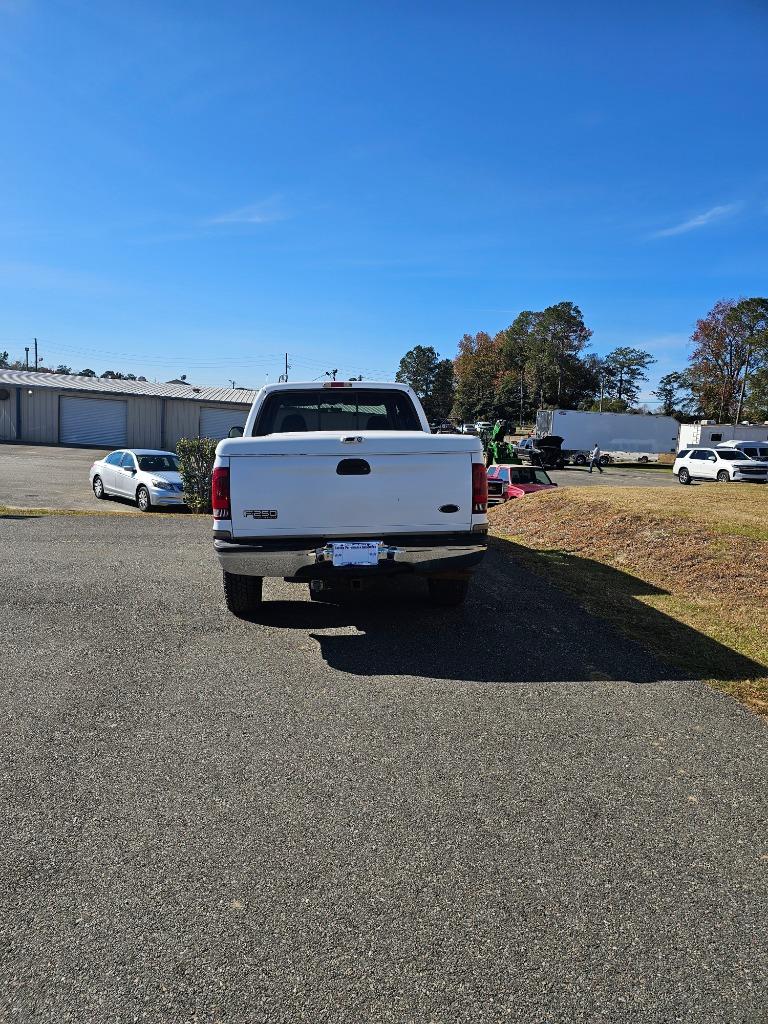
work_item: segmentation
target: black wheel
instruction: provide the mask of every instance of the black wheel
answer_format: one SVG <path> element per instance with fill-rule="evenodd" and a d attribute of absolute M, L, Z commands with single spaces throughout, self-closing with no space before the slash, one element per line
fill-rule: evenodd
<path fill-rule="evenodd" d="M 137 489 L 136 496 L 136 502 L 139 509 L 143 512 L 151 512 L 153 507 L 151 503 L 150 496 L 147 488 L 142 485 Z"/>
<path fill-rule="evenodd" d="M 573 461 L 575 465 L 579 466 L 583 466 L 587 464 L 587 457 L 583 454 L 579 454 L 575 456 Z"/>
<path fill-rule="evenodd" d="M 92 486 L 95 497 L 100 500 L 104 500 L 107 497 L 101 477 L 97 475 L 93 479 Z"/>
<path fill-rule="evenodd" d="M 716 479 L 718 483 L 730 483 L 730 476 L 727 470 L 722 470 L 718 471 Z"/>
<path fill-rule="evenodd" d="M 223 584 L 225 600 L 228 610 L 238 617 L 246 617 L 256 611 L 262 603 L 262 592 L 263 578 L 261 577 L 232 574 L 225 571 L 223 575 Z"/>
<path fill-rule="evenodd" d="M 645 464 L 649 463 L 649 460 L 648 456 L 641 456 L 637 461 L 641 464 Z"/>
<path fill-rule="evenodd" d="M 605 466 L 609 465 L 611 461 L 611 457 L 607 455 L 601 455 L 599 462 L 600 466 Z"/>
<path fill-rule="evenodd" d="M 466 597 L 468 589 L 468 580 L 461 579 L 428 578 L 429 599 L 433 604 L 444 607 L 457 606 L 463 603 Z"/>
<path fill-rule="evenodd" d="M 679 470 L 678 475 L 678 480 L 680 484 L 686 485 L 691 483 L 691 479 L 689 471 L 684 467 Z"/>

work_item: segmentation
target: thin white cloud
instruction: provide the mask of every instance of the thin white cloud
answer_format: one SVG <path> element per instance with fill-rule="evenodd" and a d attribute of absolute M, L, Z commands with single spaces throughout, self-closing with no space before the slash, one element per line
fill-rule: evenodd
<path fill-rule="evenodd" d="M 736 202 L 716 206 L 677 225 L 654 232 L 650 237 L 655 238 L 671 237 L 704 227 L 716 221 L 721 220 L 738 212 L 743 206 L 743 202 Z"/>
<path fill-rule="evenodd" d="M 223 213 L 207 219 L 204 223 L 208 226 L 233 225 L 261 225 L 286 219 L 287 215 L 282 206 L 278 197 L 273 197 L 254 204 Z"/>

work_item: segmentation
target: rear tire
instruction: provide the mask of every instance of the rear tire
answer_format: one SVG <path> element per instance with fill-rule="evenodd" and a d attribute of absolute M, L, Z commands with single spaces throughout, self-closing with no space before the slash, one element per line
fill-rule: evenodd
<path fill-rule="evenodd" d="M 97 475 L 93 477 L 92 485 L 93 493 L 98 500 L 105 500 L 107 496 L 104 487 L 101 477 Z"/>
<path fill-rule="evenodd" d="M 583 466 L 587 464 L 587 458 L 582 454 L 578 454 L 580 455 L 576 455 L 573 461 L 575 466 Z"/>
<path fill-rule="evenodd" d="M 678 480 L 680 484 L 686 485 L 691 483 L 691 479 L 689 471 L 685 468 L 680 468 L 678 475 Z"/>
<path fill-rule="evenodd" d="M 136 495 L 136 503 L 141 512 L 151 512 L 153 508 L 148 490 L 145 486 L 141 485 L 137 490 Z"/>
<path fill-rule="evenodd" d="M 467 594 L 469 581 L 465 579 L 448 579 L 432 577 L 428 579 L 428 585 L 429 597 L 432 604 L 443 607 L 450 607 L 457 606 L 463 603 Z"/>
<path fill-rule="evenodd" d="M 230 612 L 239 617 L 246 617 L 258 610 L 262 603 L 263 578 L 261 577 L 233 574 L 223 571 L 223 586 L 226 605 Z"/>
<path fill-rule="evenodd" d="M 727 470 L 722 470 L 717 473 L 716 479 L 718 483 L 730 483 L 730 476 Z"/>

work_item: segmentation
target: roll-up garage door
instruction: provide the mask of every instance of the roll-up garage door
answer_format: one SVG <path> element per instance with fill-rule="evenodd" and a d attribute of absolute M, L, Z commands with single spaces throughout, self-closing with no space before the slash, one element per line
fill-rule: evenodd
<path fill-rule="evenodd" d="M 218 440 L 227 437 L 231 427 L 236 426 L 243 427 L 248 413 L 248 409 L 226 409 L 202 406 L 200 413 L 200 436 Z"/>
<path fill-rule="evenodd" d="M 59 439 L 61 444 L 92 446 L 115 448 L 124 446 L 127 442 L 127 401 L 67 397 L 61 396 L 60 401 L 60 416 Z"/>

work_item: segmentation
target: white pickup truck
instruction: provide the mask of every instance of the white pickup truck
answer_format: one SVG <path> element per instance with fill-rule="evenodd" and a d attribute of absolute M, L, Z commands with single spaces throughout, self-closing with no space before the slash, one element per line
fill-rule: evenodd
<path fill-rule="evenodd" d="M 433 435 L 418 399 L 408 386 L 395 383 L 330 382 L 269 384 L 258 393 L 240 437 L 228 438 L 218 444 L 212 482 L 214 548 L 223 571 L 226 604 L 235 615 L 248 616 L 261 604 L 263 577 L 276 577 L 309 585 L 311 598 L 320 599 L 325 591 L 361 588 L 370 577 L 412 572 L 427 578 L 431 600 L 442 605 L 458 605 L 466 595 L 469 578 L 485 552 L 487 537 L 487 477 L 479 438 L 459 434 Z"/>

